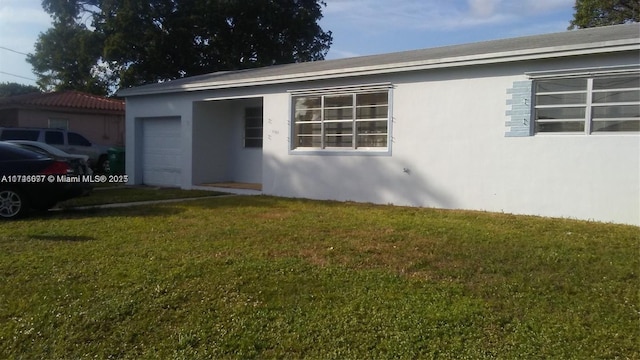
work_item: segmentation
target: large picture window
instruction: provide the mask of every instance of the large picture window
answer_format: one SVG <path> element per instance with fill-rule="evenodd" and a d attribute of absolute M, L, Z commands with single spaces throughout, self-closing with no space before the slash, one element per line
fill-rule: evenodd
<path fill-rule="evenodd" d="M 534 85 L 535 97 L 535 133 L 583 133 L 588 134 L 610 132 L 640 132 L 640 75 L 628 75 L 626 76 L 614 76 L 587 78 L 568 78 L 537 80 Z"/>
<path fill-rule="evenodd" d="M 297 149 L 366 149 L 379 149 L 388 147 L 389 137 L 389 90 L 374 89 L 348 92 L 315 93 L 306 95 L 296 95 L 292 97 L 293 111 L 293 137 L 292 148 Z"/>

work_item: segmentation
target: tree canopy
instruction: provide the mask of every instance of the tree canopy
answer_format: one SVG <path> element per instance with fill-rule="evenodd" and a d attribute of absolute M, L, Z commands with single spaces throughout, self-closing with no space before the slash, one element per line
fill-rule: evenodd
<path fill-rule="evenodd" d="M 30 62 L 37 77 L 37 85 L 44 90 L 76 90 L 103 95 L 107 94 L 108 83 L 95 75 L 99 75 L 94 71 L 94 67 L 100 58 L 101 53 L 99 37 L 83 25 L 72 23 L 55 23 L 54 27 L 41 34 L 35 45 L 35 54 L 29 54 L 26 61 Z"/>
<path fill-rule="evenodd" d="M 40 88 L 30 85 L 25 85 L 13 82 L 2 82 L 0 85 L 0 98 L 31 93 L 35 93 L 40 92 Z"/>
<path fill-rule="evenodd" d="M 320 60 L 324 58 L 332 42 L 331 32 L 323 30 L 317 23 L 322 17 L 323 1 L 315 0 L 107 0 L 43 0 L 43 8 L 54 18 L 53 27 L 40 35 L 33 53 L 28 58 L 38 78 L 38 85 L 46 89 L 73 89 L 97 93 L 105 93 L 118 87 L 127 87 L 219 71 L 233 70 L 287 63 Z"/>
<path fill-rule="evenodd" d="M 640 2 L 637 0 L 576 0 L 574 8 L 574 18 L 571 22 L 569 29 L 580 28 L 586 28 L 622 24 L 632 22 L 640 22 Z"/>

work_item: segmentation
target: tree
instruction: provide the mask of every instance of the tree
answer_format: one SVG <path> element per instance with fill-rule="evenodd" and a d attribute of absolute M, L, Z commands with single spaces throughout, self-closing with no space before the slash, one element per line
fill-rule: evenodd
<path fill-rule="evenodd" d="M 574 19 L 571 21 L 569 29 L 595 27 L 604 26 L 634 22 L 640 22 L 640 2 L 637 0 L 576 0 L 574 8 Z"/>
<path fill-rule="evenodd" d="M 26 59 L 32 66 L 37 78 L 37 83 L 41 89 L 46 91 L 57 90 L 77 90 L 106 96 L 108 84 L 95 76 L 93 69 L 100 56 L 101 50 L 99 40 L 95 34 L 83 25 L 54 22 L 54 26 L 46 32 L 40 35 L 35 45 L 35 54 L 29 54 Z"/>
<path fill-rule="evenodd" d="M 98 88 L 113 90 L 118 87 L 126 87 L 219 71 L 243 69 L 262 66 L 324 59 L 332 40 L 331 32 L 325 32 L 317 23 L 322 17 L 321 7 L 326 4 L 319 0 L 146 0 L 43 0 L 43 7 L 54 17 L 54 27 L 39 37 L 35 54 L 29 57 L 41 85 L 52 86 L 56 89 L 71 87 L 94 91 Z"/>
<path fill-rule="evenodd" d="M 0 98 L 12 96 L 17 95 L 40 92 L 40 88 L 30 85 L 25 85 L 13 82 L 4 82 L 0 84 Z"/>

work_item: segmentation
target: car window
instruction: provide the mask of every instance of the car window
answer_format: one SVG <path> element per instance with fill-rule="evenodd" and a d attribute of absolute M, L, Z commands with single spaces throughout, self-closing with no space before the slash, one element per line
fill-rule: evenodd
<path fill-rule="evenodd" d="M 33 146 L 34 145 L 19 144 L 20 147 L 45 155 L 50 155 L 48 152 L 40 148 Z"/>
<path fill-rule="evenodd" d="M 6 144 L 0 144 L 0 159 L 5 160 L 12 160 L 33 159 L 37 159 L 46 158 L 47 156 L 16 146 Z"/>
<path fill-rule="evenodd" d="M 92 145 L 91 142 L 81 135 L 76 133 L 70 132 L 69 131 L 67 135 L 68 137 L 68 143 L 69 145 L 78 146 L 86 146 L 88 147 Z"/>
<path fill-rule="evenodd" d="M 64 142 L 63 133 L 59 131 L 46 131 L 45 134 L 45 141 L 47 144 L 58 145 L 64 145 Z"/>
<path fill-rule="evenodd" d="M 38 139 L 39 131 L 35 130 L 16 130 L 4 129 L 0 135 L 0 140 L 24 140 L 37 141 Z"/>

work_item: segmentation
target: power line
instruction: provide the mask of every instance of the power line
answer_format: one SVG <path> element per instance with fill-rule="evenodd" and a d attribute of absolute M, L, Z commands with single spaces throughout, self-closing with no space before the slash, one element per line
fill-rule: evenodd
<path fill-rule="evenodd" d="M 8 75 L 11 76 L 27 80 L 34 81 L 38 81 L 35 79 L 31 78 L 6 72 L 4 71 L 0 71 L 0 74 Z M 19 51 L 18 51 L 2 46 L 0 46 L 0 49 L 8 51 L 25 56 L 26 56 L 30 55 Z"/>
<path fill-rule="evenodd" d="M 6 50 L 11 52 L 26 56 L 30 55 L 29 54 L 17 51 L 3 46 L 0 46 L 0 49 Z"/>
<path fill-rule="evenodd" d="M 38 81 L 35 79 L 18 75 L 10 73 L 4 72 L 5 71 L 0 71 L 0 75 L 1 74 L 12 76 L 19 78 L 20 78 L 33 81 Z"/>

